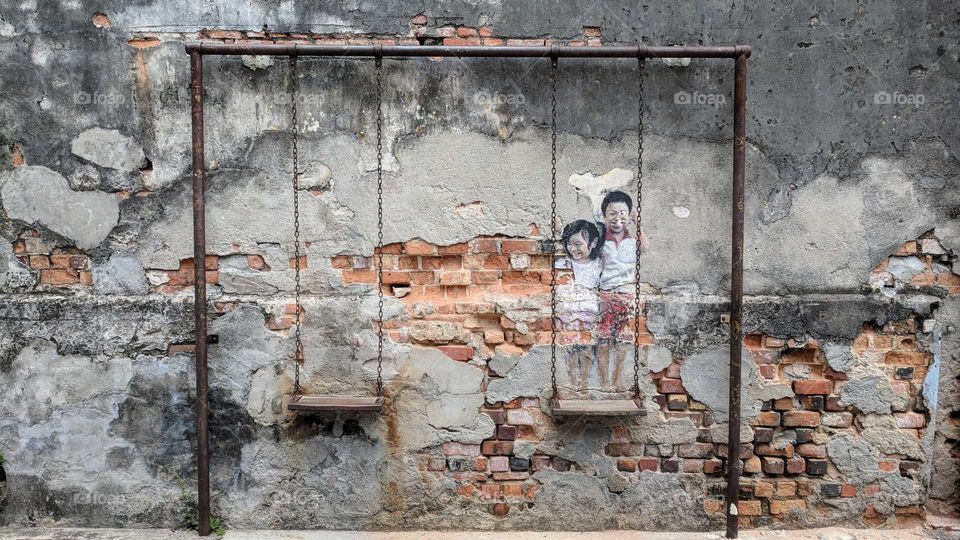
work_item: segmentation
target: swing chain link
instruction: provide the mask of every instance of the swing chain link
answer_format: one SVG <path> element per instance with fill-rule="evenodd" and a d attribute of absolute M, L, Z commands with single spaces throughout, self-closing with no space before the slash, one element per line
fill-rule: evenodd
<path fill-rule="evenodd" d="M 643 175 L 642 165 L 643 159 L 643 128 L 644 98 L 643 94 L 644 86 L 645 58 L 641 57 L 639 61 L 638 78 L 638 137 L 637 160 L 637 179 L 636 194 L 637 205 L 636 238 L 635 271 L 634 277 L 635 287 L 634 316 L 634 369 L 633 378 L 635 396 L 636 400 L 641 398 L 639 376 L 640 357 L 641 306 L 640 263 L 642 228 L 642 197 Z"/>
<path fill-rule="evenodd" d="M 301 265 L 300 230 L 298 150 L 298 119 L 297 100 L 299 92 L 298 65 L 296 56 L 290 56 L 291 90 L 292 159 L 293 179 L 292 177 L 293 196 L 294 230 L 295 303 L 296 308 L 295 329 L 295 371 L 294 394 L 299 396 L 301 392 L 300 381 L 300 370 L 303 359 L 303 345 L 301 333 L 301 322 L 303 315 L 301 300 Z"/>
<path fill-rule="evenodd" d="M 376 126 L 377 148 L 377 214 L 378 222 L 377 255 L 378 325 L 378 352 L 376 392 L 378 397 L 382 397 L 383 387 L 382 370 L 384 341 L 383 330 L 384 299 L 383 284 L 383 173 L 382 159 L 383 151 L 382 133 L 383 129 L 382 106 L 382 56 L 377 55 L 375 59 L 376 73 Z"/>
<path fill-rule="evenodd" d="M 557 243 L 557 229 L 556 225 L 557 213 L 557 127 L 556 119 L 557 93 L 557 80 L 558 58 L 554 53 L 551 57 L 551 93 L 552 97 L 551 104 L 551 214 L 550 218 L 551 240 L 551 278 L 550 283 L 551 299 L 551 380 L 553 399 L 559 399 L 557 380 L 557 352 L 556 333 L 557 317 L 556 313 L 557 303 L 556 293 L 557 275 L 556 269 Z"/>

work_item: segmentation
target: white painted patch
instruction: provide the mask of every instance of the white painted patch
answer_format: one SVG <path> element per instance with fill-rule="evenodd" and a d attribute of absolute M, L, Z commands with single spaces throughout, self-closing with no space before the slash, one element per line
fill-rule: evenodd
<path fill-rule="evenodd" d="M 589 172 L 582 174 L 574 174 L 569 177 L 569 183 L 577 190 L 578 194 L 590 199 L 595 213 L 599 218 L 601 205 L 604 195 L 608 192 L 626 187 L 634 179 L 634 172 L 619 168 L 615 168 L 599 176 L 595 176 Z"/>
<path fill-rule="evenodd" d="M 11 37 L 15 35 L 16 31 L 13 25 L 8 22 L 4 20 L 0 19 L 0 37 Z"/>
<path fill-rule="evenodd" d="M 690 211 L 688 207 L 682 206 L 673 206 L 672 211 L 675 216 L 681 219 L 685 219 L 689 217 Z"/>

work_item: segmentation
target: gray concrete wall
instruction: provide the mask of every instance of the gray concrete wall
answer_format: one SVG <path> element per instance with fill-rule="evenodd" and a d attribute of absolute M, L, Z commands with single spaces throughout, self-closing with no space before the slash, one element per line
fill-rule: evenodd
<path fill-rule="evenodd" d="M 659 3 L 604 2 L 526 3 L 478 2 L 398 3 L 26 1 L 0 6 L 0 295 L 0 440 L 8 483 L 0 520 L 10 523 L 57 522 L 88 525 L 174 524 L 194 483 L 192 399 L 190 288 L 176 279 L 190 273 L 191 244 L 189 66 L 182 44 L 201 35 L 229 39 L 281 38 L 442 43 L 449 30 L 488 28 L 491 38 L 612 44 L 751 44 L 747 122 L 746 315 L 748 332 L 782 341 L 776 358 L 811 341 L 822 353 L 812 371 L 780 367 L 774 380 L 753 372 L 747 412 L 757 414 L 795 381 L 834 372 L 877 383 L 836 389 L 857 419 L 846 431 L 820 428 L 818 443 L 831 449 L 829 480 L 857 487 L 857 498 L 826 500 L 818 492 L 781 499 L 827 510 L 803 515 L 766 500 L 752 525 L 896 522 L 932 497 L 938 511 L 956 510 L 956 434 L 956 305 L 960 215 L 960 142 L 955 112 L 960 86 L 955 8 L 947 2 Z M 288 67 L 285 59 L 206 58 L 209 253 L 220 257 L 210 295 L 220 344 L 211 349 L 214 510 L 230 524 L 267 527 L 704 528 L 719 523 L 710 509 L 711 476 L 652 471 L 623 475 L 606 445 L 624 431 L 662 466 L 682 444 L 722 442 L 722 367 L 724 296 L 728 291 L 733 62 L 649 62 L 645 82 L 644 227 L 650 241 L 639 276 L 648 286 L 647 325 L 664 364 L 646 357 L 644 385 L 651 414 L 642 421 L 553 424 L 542 392 L 548 385 L 545 347 L 523 342 L 518 351 L 458 337 L 451 342 L 475 348 L 469 362 L 450 361 L 421 330 L 430 321 L 409 298 L 388 299 L 388 315 L 404 338 L 387 343 L 388 413 L 381 417 L 304 419 L 282 413 L 292 380 L 292 341 L 282 324 L 293 288 Z M 421 239 L 442 247 L 490 236 L 534 238 L 549 227 L 549 64 L 517 60 L 389 59 L 384 62 L 386 243 Z M 371 387 L 376 293 L 330 262 L 336 255 L 370 256 L 376 241 L 373 65 L 357 59 L 301 60 L 300 148 L 312 192 L 301 195 L 309 264 L 304 280 L 306 317 L 307 376 L 315 390 L 352 391 Z M 593 213 L 604 188 L 634 190 L 637 131 L 636 61 L 563 61 L 558 82 L 559 215 L 564 222 Z M 448 444 L 479 445 L 500 430 L 482 408 L 512 401 L 538 415 L 513 457 L 545 456 L 561 464 L 535 472 L 528 502 L 491 500 L 459 496 Z M 905 397 L 887 385 L 893 369 L 856 346 L 866 329 L 910 339 L 925 356 Z M 655 401 L 656 377 L 672 360 L 689 371 L 681 377 L 692 402 L 707 404 L 694 421 Z M 544 297 L 519 293 L 488 303 L 514 325 L 536 320 Z M 890 459 L 919 463 L 923 476 L 876 469 Z M 895 415 L 918 411 L 931 422 L 918 430 L 897 424 Z M 924 409 L 930 386 L 941 387 L 937 410 Z M 924 373 L 939 373 L 939 382 L 922 389 Z M 266 267 L 253 270 L 248 256 L 259 257 Z"/>

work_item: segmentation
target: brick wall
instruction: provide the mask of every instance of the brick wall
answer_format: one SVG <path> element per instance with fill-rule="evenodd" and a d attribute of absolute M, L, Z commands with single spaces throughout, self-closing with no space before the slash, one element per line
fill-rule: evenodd
<path fill-rule="evenodd" d="M 522 355 L 535 345 L 550 343 L 549 294 L 551 255 L 541 236 L 534 231 L 531 237 L 481 237 L 459 244 L 440 246 L 417 240 L 383 246 L 384 292 L 406 305 L 407 316 L 387 322 L 388 338 L 396 342 L 439 349 L 454 361 L 481 363 L 497 354 Z M 740 521 L 746 527 L 770 525 L 797 517 L 796 513 L 831 509 L 834 499 L 864 499 L 863 523 L 884 524 L 891 516 L 880 513 L 870 501 L 881 492 L 879 483 L 850 483 L 828 458 L 827 441 L 840 433 L 860 434 L 865 415 L 839 398 L 848 376 L 830 368 L 817 340 L 800 341 L 769 335 L 746 335 L 744 344 L 753 356 L 760 375 L 769 381 L 790 384 L 797 397 L 767 401 L 750 426 L 753 440 L 738 449 L 744 472 L 741 489 Z M 515 455 L 516 442 L 542 443 L 558 426 L 536 398 L 519 398 L 509 402 L 487 403 L 481 410 L 497 424 L 494 436 L 480 444 L 448 443 L 417 456 L 421 473 L 450 477 L 464 503 L 481 506 L 500 517 L 535 503 L 539 483 L 531 476 L 541 469 L 569 470 L 576 465 L 555 455 Z M 610 435 L 604 451 L 628 479 L 647 472 L 705 475 L 704 509 L 716 518 L 723 514 L 722 489 L 730 449 L 714 442 L 709 429 L 717 423 L 710 409 L 687 394 L 679 374 L 683 359 L 677 357 L 665 370 L 647 375 L 658 392 L 652 398 L 665 418 L 689 418 L 701 429 L 697 442 L 666 446 L 632 438 L 626 423 L 608 421 Z M 920 390 L 933 356 L 918 341 L 918 321 L 910 319 L 877 326 L 867 323 L 853 342 L 853 354 L 879 361 L 895 394 L 908 397 L 894 406 L 892 414 L 899 432 L 917 440 L 923 439 L 929 418 Z M 29 231 L 14 243 L 15 255 L 35 273 L 39 289 L 73 289 L 91 286 L 90 257 L 76 248 L 49 248 Z M 960 290 L 960 276 L 934 271 L 940 248 L 934 239 L 907 242 L 893 256 L 916 256 L 924 262 L 924 269 L 911 278 L 911 287 L 936 286 L 955 294 Z M 376 283 L 377 255 L 343 254 L 315 264 L 325 264 L 339 273 L 345 286 L 369 287 Z M 193 286 L 193 260 L 185 259 L 177 270 L 147 271 L 163 277 L 154 280 L 153 293 L 186 294 Z M 903 455 L 879 455 L 879 469 L 920 481 L 922 461 Z M 265 322 L 270 329 L 285 334 L 295 322 L 297 307 L 287 303 Z M 560 344 L 591 343 L 594 338 L 589 332 L 560 332 Z M 906 523 L 923 511 L 916 504 L 894 508 L 893 518 Z M 874 271 L 870 279 L 887 285 L 895 281 L 884 260 Z M 207 255 L 207 280 L 214 287 L 218 280 L 218 255 Z M 269 269 L 259 254 L 245 254 L 251 273 Z M 215 312 L 231 311 L 234 301 L 216 301 Z M 188 351 L 192 344 L 171 344 L 169 354 Z M 641 319 L 641 344 L 654 342 Z M 504 309 L 505 298 L 528 302 Z M 790 373 L 798 370 L 808 375 L 800 380 Z M 314 263 L 305 257 L 300 262 L 302 269 Z M 560 270 L 559 283 L 571 277 Z"/>

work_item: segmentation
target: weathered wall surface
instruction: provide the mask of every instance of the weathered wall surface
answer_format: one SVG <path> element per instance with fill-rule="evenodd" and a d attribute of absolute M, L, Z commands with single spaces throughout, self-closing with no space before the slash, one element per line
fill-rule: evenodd
<path fill-rule="evenodd" d="M 745 526 L 894 525 L 929 511 L 958 511 L 958 312 L 960 233 L 957 17 L 949 3 L 657 4 L 570 2 L 561 5 L 506 3 L 112 2 L 24 1 L 0 9 L 0 176 L 0 524 L 174 525 L 188 513 L 194 478 L 191 227 L 188 63 L 182 44 L 190 39 L 429 44 L 753 44 L 749 75 L 746 255 L 747 299 L 741 520 Z M 586 529 L 617 527 L 703 529 L 720 524 L 727 419 L 725 365 L 733 70 L 731 61 L 650 62 L 647 69 L 643 220 L 651 246 L 640 260 L 646 296 L 640 377 L 647 417 L 558 422 L 549 414 L 549 259 L 540 242 L 549 235 L 549 65 L 515 60 L 385 60 L 386 280 L 385 412 L 382 416 L 306 417 L 284 413 L 293 382 L 291 130 L 286 59 L 206 58 L 209 307 L 219 344 L 210 348 L 214 513 L 233 526 L 332 528 L 431 527 Z M 301 210 L 306 247 L 303 379 L 313 392 L 363 393 L 372 390 L 376 368 L 374 71 L 370 60 L 302 59 L 300 69 Z M 605 190 L 635 187 L 636 62 L 568 62 L 559 74 L 559 213 L 564 222 L 592 214 Z M 567 360 L 590 350 L 590 336 L 561 333 L 561 389 L 573 391 Z"/>

